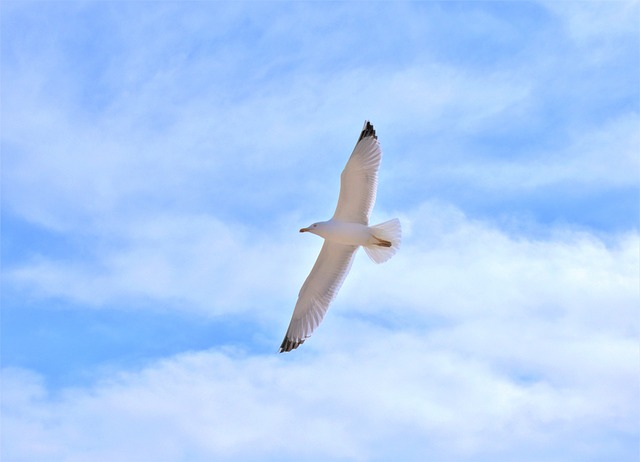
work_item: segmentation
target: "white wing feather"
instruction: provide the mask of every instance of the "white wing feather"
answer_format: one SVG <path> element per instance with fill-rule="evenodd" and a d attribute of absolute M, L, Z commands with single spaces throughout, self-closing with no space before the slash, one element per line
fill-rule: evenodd
<path fill-rule="evenodd" d="M 370 214 L 375 202 L 378 179 L 378 174 L 382 153 L 372 125 L 367 121 L 356 145 L 341 175 L 341 182 L 339 199 L 333 219 L 348 222 L 355 222 L 368 225 Z"/>
<path fill-rule="evenodd" d="M 280 352 L 290 351 L 296 348 L 309 337 L 322 320 L 331 302 L 335 297 L 351 267 L 357 246 L 344 245 L 326 241 L 309 275 L 301 288 L 298 298 L 287 332 L 280 348 Z"/>

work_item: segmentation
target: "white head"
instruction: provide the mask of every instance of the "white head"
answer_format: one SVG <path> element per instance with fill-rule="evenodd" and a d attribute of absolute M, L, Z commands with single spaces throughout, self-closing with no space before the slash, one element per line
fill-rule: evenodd
<path fill-rule="evenodd" d="M 309 232 L 314 234 L 321 235 L 319 234 L 324 228 L 324 222 L 317 222 L 319 223 L 314 223 L 309 226 L 305 228 L 300 229 L 301 233 L 305 232 Z"/>

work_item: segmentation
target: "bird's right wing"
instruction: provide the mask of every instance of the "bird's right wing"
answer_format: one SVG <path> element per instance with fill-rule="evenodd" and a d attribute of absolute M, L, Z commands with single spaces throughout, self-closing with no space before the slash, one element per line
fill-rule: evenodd
<path fill-rule="evenodd" d="M 338 202 L 333 218 L 342 221 L 359 223 L 368 225 L 369 217 L 375 203 L 378 179 L 378 171 L 382 155 L 381 149 L 374 128 L 369 121 L 366 121 L 357 143 L 341 175 L 340 192 Z"/>
<path fill-rule="evenodd" d="M 280 347 L 280 352 L 287 352 L 296 348 L 309 337 L 322 320 L 331 302 L 335 297 L 351 267 L 357 246 L 347 245 L 326 241 L 309 275 L 301 288 L 292 317 L 284 339 Z"/>

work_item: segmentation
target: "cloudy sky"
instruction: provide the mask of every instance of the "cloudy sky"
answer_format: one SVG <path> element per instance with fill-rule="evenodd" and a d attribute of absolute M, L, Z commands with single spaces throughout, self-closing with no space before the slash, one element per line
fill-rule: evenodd
<path fill-rule="evenodd" d="M 426 461 L 636 461 L 639 436 L 639 293 L 640 3 L 548 2 L 297 3 L 4 2 L 1 16 L 2 282 L 2 461 Z M 375 125 L 384 154 L 373 223 L 399 216 L 404 232 L 401 251 L 385 265 L 375 265 L 361 252 L 320 329 L 296 352 L 277 354 L 300 288 L 322 244 L 317 236 L 298 234 L 298 228 L 331 217 L 338 194 L 339 175 L 367 118 Z"/>

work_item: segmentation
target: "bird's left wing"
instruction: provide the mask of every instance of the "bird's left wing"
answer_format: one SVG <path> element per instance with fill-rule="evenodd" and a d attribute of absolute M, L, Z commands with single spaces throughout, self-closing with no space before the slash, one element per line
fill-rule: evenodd
<path fill-rule="evenodd" d="M 378 179 L 378 171 L 381 160 L 382 154 L 373 125 L 368 121 L 366 121 L 357 143 L 341 175 L 341 182 L 339 200 L 333 218 L 340 221 L 355 222 L 368 225 L 369 217 L 375 203 Z"/>
<path fill-rule="evenodd" d="M 346 245 L 325 241 L 320 253 L 309 275 L 301 288 L 292 317 L 284 339 L 280 347 L 280 352 L 287 352 L 296 348 L 309 337 L 322 320 L 331 302 L 335 297 L 351 267 L 357 246 Z"/>

